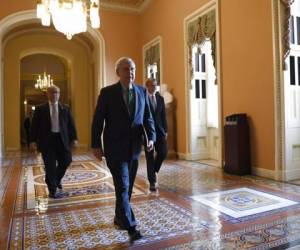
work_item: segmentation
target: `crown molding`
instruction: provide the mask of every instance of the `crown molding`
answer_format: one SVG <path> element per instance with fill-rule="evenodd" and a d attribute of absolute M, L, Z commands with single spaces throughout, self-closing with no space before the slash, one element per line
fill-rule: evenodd
<path fill-rule="evenodd" d="M 128 13 L 141 14 L 149 5 L 152 0 L 145 0 L 140 4 L 135 6 L 133 5 L 124 4 L 120 3 L 112 3 L 101 1 L 100 6 L 102 8 L 105 10 L 115 11 Z"/>

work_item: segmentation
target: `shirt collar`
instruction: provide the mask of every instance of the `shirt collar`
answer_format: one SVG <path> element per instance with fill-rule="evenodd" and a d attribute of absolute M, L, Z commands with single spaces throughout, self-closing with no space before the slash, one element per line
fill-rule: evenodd
<path fill-rule="evenodd" d="M 126 85 L 125 87 L 120 81 L 120 83 L 122 87 L 123 91 L 126 91 L 127 89 Z M 129 87 L 130 90 L 133 89 L 133 84 L 131 83 L 130 82 Z"/>
<path fill-rule="evenodd" d="M 57 102 L 53 103 L 49 101 L 48 102 L 51 107 L 53 104 L 56 105 L 58 105 L 58 100 Z"/>

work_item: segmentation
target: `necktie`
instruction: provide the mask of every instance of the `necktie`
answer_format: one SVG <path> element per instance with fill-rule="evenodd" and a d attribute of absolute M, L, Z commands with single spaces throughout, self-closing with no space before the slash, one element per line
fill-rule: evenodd
<path fill-rule="evenodd" d="M 155 111 L 156 108 L 156 100 L 154 95 L 151 95 L 150 98 L 152 106 Z"/>
<path fill-rule="evenodd" d="M 128 108 L 130 115 L 133 115 L 134 111 L 134 98 L 133 89 L 128 89 L 128 90 L 127 102 Z"/>
<path fill-rule="evenodd" d="M 52 128 L 52 132 L 59 132 L 59 126 L 58 111 L 58 105 L 52 104 L 51 103 L 52 107 L 52 113 L 51 118 Z"/>

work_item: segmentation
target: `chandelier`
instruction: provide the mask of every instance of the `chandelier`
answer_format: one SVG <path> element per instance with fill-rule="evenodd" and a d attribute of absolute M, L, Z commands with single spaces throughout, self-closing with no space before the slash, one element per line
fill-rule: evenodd
<path fill-rule="evenodd" d="M 37 80 L 36 81 L 35 88 L 38 89 L 39 89 L 45 92 L 46 90 L 47 92 L 48 87 L 52 86 L 53 84 L 53 78 L 52 80 L 50 74 L 47 75 L 45 71 L 42 78 L 41 75 L 39 75 Z"/>
<path fill-rule="evenodd" d="M 37 17 L 41 19 L 42 26 L 50 26 L 51 20 L 51 16 L 55 29 L 65 34 L 69 40 L 72 39 L 72 36 L 79 33 L 87 31 L 87 21 L 89 16 L 90 21 L 92 28 L 100 28 L 99 7 L 99 0 L 37 0 Z"/>

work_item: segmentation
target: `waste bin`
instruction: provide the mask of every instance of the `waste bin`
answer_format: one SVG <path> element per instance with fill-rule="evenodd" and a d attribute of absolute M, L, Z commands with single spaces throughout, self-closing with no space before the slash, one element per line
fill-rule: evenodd
<path fill-rule="evenodd" d="M 242 175 L 251 174 L 250 155 L 250 151 L 249 128 L 247 116 L 244 112 L 239 114 L 233 114 L 225 118 L 224 134 L 225 148 L 225 162 L 224 171 L 231 174 Z"/>

